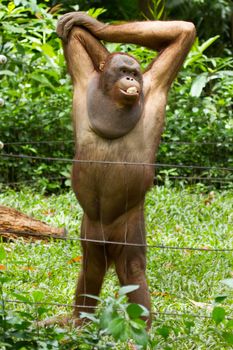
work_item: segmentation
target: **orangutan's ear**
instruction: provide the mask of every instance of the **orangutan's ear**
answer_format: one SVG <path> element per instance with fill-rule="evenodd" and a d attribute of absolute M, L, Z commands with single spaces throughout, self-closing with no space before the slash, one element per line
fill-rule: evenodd
<path fill-rule="evenodd" d="M 101 61 L 103 62 L 100 62 L 99 66 L 99 70 L 102 71 L 103 71 L 105 63 L 105 61 Z"/>

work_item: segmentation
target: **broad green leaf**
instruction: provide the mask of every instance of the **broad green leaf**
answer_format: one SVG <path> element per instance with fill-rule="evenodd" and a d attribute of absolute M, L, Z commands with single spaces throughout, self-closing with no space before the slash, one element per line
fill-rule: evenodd
<path fill-rule="evenodd" d="M 130 323 L 131 327 L 132 327 L 139 330 L 147 328 L 146 327 L 146 322 L 143 320 L 139 318 L 137 319 L 131 320 Z"/>
<path fill-rule="evenodd" d="M 56 89 L 54 87 L 46 77 L 42 74 L 41 75 L 37 74 L 32 74 L 31 77 L 32 79 L 37 81 L 40 82 L 41 85 L 47 86 L 51 88 L 52 90 Z"/>
<path fill-rule="evenodd" d="M 144 306 L 140 304 L 137 304 L 141 307 L 142 311 L 142 315 L 140 316 L 143 316 L 148 317 L 150 314 L 149 310 Z"/>
<path fill-rule="evenodd" d="M 5 22 L 3 23 L 2 24 L 4 28 L 4 30 L 8 31 L 10 33 L 17 33 L 21 34 L 26 32 L 25 31 L 23 28 L 16 26 L 11 25 Z"/>
<path fill-rule="evenodd" d="M 163 337 L 165 339 L 167 339 L 169 335 L 170 331 L 170 329 L 168 327 L 164 326 L 161 327 L 157 329 L 157 333 Z"/>
<path fill-rule="evenodd" d="M 80 318 L 86 318 L 90 320 L 95 323 L 98 321 L 98 320 L 95 315 L 96 314 L 91 313 L 83 312 L 80 313 Z"/>
<path fill-rule="evenodd" d="M 128 314 L 131 319 L 139 318 L 142 315 L 143 311 L 141 307 L 138 304 L 132 303 L 128 305 L 127 309 L 126 309 Z"/>
<path fill-rule="evenodd" d="M 137 345 L 141 345 L 144 349 L 147 346 L 148 342 L 148 335 L 145 329 L 138 330 L 134 329 L 131 329 L 130 334 L 130 336 Z"/>
<path fill-rule="evenodd" d="M 129 286 L 125 286 L 121 288 L 120 287 L 119 294 L 121 296 L 127 294 L 134 291 L 138 289 L 140 287 L 137 285 L 127 285 Z"/>
<path fill-rule="evenodd" d="M 14 72 L 7 70 L 0 70 L 0 75 L 4 75 L 13 76 L 16 74 Z"/>
<path fill-rule="evenodd" d="M 220 36 L 218 35 L 215 36 L 210 38 L 201 45 L 200 44 L 199 48 L 202 53 L 217 40 Z"/>
<path fill-rule="evenodd" d="M 8 7 L 9 12 L 11 12 L 15 7 L 15 5 L 13 1 L 12 1 L 10 2 L 9 2 L 7 7 Z"/>
<path fill-rule="evenodd" d="M 0 19 L 2 19 L 5 15 L 6 13 L 4 11 L 0 11 Z"/>
<path fill-rule="evenodd" d="M 52 46 L 48 44 L 43 44 L 41 47 L 43 52 L 50 57 L 54 57 L 55 55 L 55 53 Z"/>
<path fill-rule="evenodd" d="M 100 325 L 102 329 L 107 329 L 108 326 L 110 322 L 118 316 L 117 312 L 113 309 L 113 305 L 110 305 L 106 307 L 101 314 L 100 319 Z"/>
<path fill-rule="evenodd" d="M 225 310 L 221 307 L 215 307 L 212 312 L 212 317 L 215 322 L 217 325 L 222 322 L 225 318 Z"/>
<path fill-rule="evenodd" d="M 215 297 L 215 301 L 216 303 L 220 303 L 224 301 L 227 297 L 226 295 L 221 295 L 223 296 L 219 296 Z"/>
<path fill-rule="evenodd" d="M 195 62 L 199 60 L 202 56 L 199 52 L 198 54 L 193 54 L 188 56 L 186 60 L 185 59 L 184 68 L 185 68 L 190 65 L 191 65 Z"/>
<path fill-rule="evenodd" d="M 126 340 L 127 337 L 126 332 L 126 322 L 123 318 L 119 317 L 110 322 L 107 329 L 110 334 L 117 340 L 119 339 L 124 340 Z"/>
<path fill-rule="evenodd" d="M 220 70 L 222 71 L 218 71 L 216 74 L 220 76 L 222 78 L 230 76 L 233 76 L 233 71 L 227 70 Z"/>
<path fill-rule="evenodd" d="M 14 1 L 10 1 L 8 5 L 7 6 L 7 7 L 10 13 L 13 9 L 14 11 L 15 6 Z"/>
<path fill-rule="evenodd" d="M 194 81 L 191 87 L 190 94 L 191 96 L 195 97 L 199 97 L 201 94 L 203 89 L 208 81 L 208 75 L 207 73 L 203 73 L 199 75 L 198 75 Z"/>

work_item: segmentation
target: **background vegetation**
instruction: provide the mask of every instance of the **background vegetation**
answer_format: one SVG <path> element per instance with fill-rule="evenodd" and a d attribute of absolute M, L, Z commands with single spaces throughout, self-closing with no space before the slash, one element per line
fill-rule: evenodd
<path fill-rule="evenodd" d="M 14 1 L 1 1 L 0 6 L 0 54 L 7 56 L 7 62 L 0 66 L 0 75 L 1 83 L 0 96 L 4 101 L 4 106 L 0 108 L 0 141 L 5 144 L 4 153 L 33 155 L 43 157 L 60 157 L 72 159 L 74 153 L 72 129 L 70 119 L 72 94 L 70 80 L 67 74 L 60 42 L 55 33 L 55 28 L 58 15 L 64 12 L 76 9 L 85 10 L 96 7 L 105 6 L 107 10 L 90 11 L 89 13 L 106 21 L 137 19 L 141 19 L 146 15 L 151 18 L 192 20 L 197 26 L 198 37 L 182 69 L 171 90 L 167 110 L 167 121 L 157 161 L 173 165 L 168 168 L 158 168 L 159 176 L 158 181 L 168 175 L 179 177 L 185 182 L 187 177 L 209 177 L 216 178 L 215 184 L 221 183 L 221 179 L 232 179 L 232 172 L 225 170 L 217 170 L 213 167 L 233 167 L 233 145 L 232 130 L 233 126 L 232 105 L 233 87 L 231 25 L 232 1 L 209 1 L 205 0 L 187 1 L 149 1 L 151 7 L 148 12 L 148 2 L 124 1 L 120 0 L 116 2 L 94 1 L 64 2 L 27 0 L 16 0 Z M 69 175 L 70 164 L 48 161 L 8 158 L 0 158 L 0 183 L 37 181 L 47 190 L 51 191 L 69 183 L 65 180 Z M 107 46 L 110 51 L 119 50 L 131 53 L 139 59 L 144 67 L 153 59 L 155 53 L 140 47 L 129 45 L 116 45 L 112 44 Z M 210 169 L 190 168 L 175 168 L 177 164 L 210 167 Z M 140 10 L 144 10 L 144 16 Z"/>
<path fill-rule="evenodd" d="M 70 241 L 27 243 L 20 240 L 0 245 L 0 349 L 35 349 L 90 350 L 126 349 L 131 347 L 125 340 L 130 338 L 138 345 L 138 349 L 157 349 L 172 350 L 181 349 L 216 350 L 231 349 L 233 344 L 232 286 L 233 269 L 231 251 L 224 251 L 232 246 L 232 196 L 233 134 L 232 98 L 233 94 L 232 23 L 232 2 L 228 0 L 139 0 L 112 0 L 16 0 L 12 1 L 0 0 L 0 142 L 5 143 L 0 155 L 0 204 L 11 206 L 55 226 L 68 227 Z M 167 111 L 167 124 L 163 134 L 157 161 L 170 166 L 157 168 L 157 182 L 161 185 L 153 189 L 147 196 L 146 207 L 148 244 L 153 247 L 148 249 L 148 280 L 155 314 L 151 333 L 147 335 L 144 324 L 139 317 L 143 311 L 136 306 L 129 306 L 124 296 L 126 291 L 119 290 L 114 272 L 110 270 L 101 295 L 101 311 L 92 319 L 94 323 L 77 332 L 72 329 L 48 328 L 39 327 L 35 321 L 71 309 L 63 305 L 50 305 L 50 303 L 72 304 L 76 278 L 82 257 L 77 233 L 82 213 L 73 194 L 69 191 L 59 191 L 69 186 L 70 162 L 51 161 L 43 159 L 5 157 L 6 154 L 21 154 L 37 157 L 73 158 L 74 148 L 70 114 L 72 93 L 70 79 L 67 74 L 60 41 L 54 32 L 59 14 L 79 9 L 86 11 L 102 20 L 116 23 L 123 20 L 149 19 L 179 19 L 193 21 L 197 28 L 198 37 L 179 75 L 171 89 Z M 108 44 L 108 50 L 129 52 L 140 60 L 143 68 L 154 58 L 155 53 L 143 48 L 130 45 Z M 40 194 L 26 185 L 40 186 Z M 174 179 L 178 180 L 182 187 L 171 186 Z M 191 181 L 199 183 L 194 187 L 184 187 Z M 215 190 L 207 193 L 212 183 Z M 203 250 L 187 249 L 197 247 Z M 9 299 L 17 302 L 10 304 Z M 220 251 L 208 251 L 215 248 Z"/>

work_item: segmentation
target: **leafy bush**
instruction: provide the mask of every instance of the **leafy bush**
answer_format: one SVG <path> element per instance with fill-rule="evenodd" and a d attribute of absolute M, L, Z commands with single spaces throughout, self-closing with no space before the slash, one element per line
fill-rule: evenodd
<path fill-rule="evenodd" d="M 55 31 L 56 19 L 43 5 L 30 7 L 19 6 L 15 7 L 12 1 L 7 7 L 0 3 L 1 31 L 0 51 L 9 59 L 0 72 L 1 80 L 1 95 L 5 101 L 5 106 L 1 108 L 0 113 L 1 123 L 0 140 L 6 144 L 5 149 L 7 153 L 19 153 L 43 156 L 61 157 L 65 155 L 72 159 L 72 143 L 52 144 L 56 140 L 72 140 L 72 135 L 70 118 L 71 100 L 71 89 L 64 64 L 63 54 L 59 40 L 56 36 Z M 50 163 L 28 160 L 7 159 L 1 161 L 0 165 L 3 170 L 0 181 L 18 181 L 27 180 L 30 174 L 30 179 L 44 177 L 60 177 L 66 166 L 56 162 Z M 6 145 L 13 142 L 23 144 Z M 48 141 L 51 143 L 42 143 Z M 34 142 L 43 142 L 38 144 Z"/>
<path fill-rule="evenodd" d="M 20 310 L 10 311 L 5 308 L 5 302 L 4 285 L 9 281 L 9 277 L 4 272 L 0 272 L 0 348 L 4 350 L 7 349 L 24 349 L 28 348 L 33 349 L 64 349 L 84 349 L 109 350 L 116 347 L 125 344 L 129 341 L 133 342 L 138 345 L 138 349 L 146 349 L 149 339 L 146 330 L 146 323 L 139 316 L 148 316 L 148 312 L 144 307 L 137 304 L 129 304 L 126 300 L 125 294 L 135 290 L 139 286 L 125 286 L 120 289 L 117 298 L 109 297 L 105 300 L 98 299 L 102 305 L 101 309 L 97 315 L 86 313 L 82 313 L 81 317 L 91 320 L 92 324 L 86 324 L 78 332 L 74 329 L 61 329 L 55 326 L 45 327 L 41 327 L 38 321 L 48 312 L 49 306 L 43 305 L 44 293 L 40 291 L 34 291 L 28 296 L 12 293 L 16 299 L 16 303 L 21 302 L 27 305 L 27 310 Z M 0 263 L 5 257 L 5 250 L 0 248 Z"/>
<path fill-rule="evenodd" d="M 181 175 L 200 175 L 232 179 L 232 172 L 216 170 L 214 167 L 233 167 L 233 139 L 232 135 L 233 121 L 232 103 L 233 87 L 232 81 L 233 73 L 233 58 L 209 58 L 202 53 L 214 40 L 210 40 L 200 45 L 197 39 L 185 63 L 184 67 L 174 84 L 169 97 L 169 103 L 167 109 L 167 124 L 162 138 L 165 143 L 161 144 L 158 161 L 165 163 L 212 167 L 214 168 L 209 170 L 195 169 L 182 169 L 176 171 Z"/>
<path fill-rule="evenodd" d="M 112 336 L 116 342 L 125 342 L 131 340 L 139 346 L 139 349 L 145 349 L 148 343 L 148 336 L 146 330 L 146 322 L 139 318 L 142 316 L 148 316 L 148 311 L 143 306 L 133 303 L 129 304 L 125 299 L 126 294 L 138 289 L 138 286 L 132 285 L 134 286 L 125 286 L 120 289 L 117 298 L 108 297 L 106 300 L 97 299 L 101 302 L 103 307 L 99 316 L 88 313 L 82 313 L 82 317 L 88 318 L 93 321 L 98 331 L 98 337 L 97 335 L 98 342 L 102 342 L 101 339 L 106 336 Z M 109 344 L 110 345 L 103 348 L 111 349 L 114 344 Z"/>

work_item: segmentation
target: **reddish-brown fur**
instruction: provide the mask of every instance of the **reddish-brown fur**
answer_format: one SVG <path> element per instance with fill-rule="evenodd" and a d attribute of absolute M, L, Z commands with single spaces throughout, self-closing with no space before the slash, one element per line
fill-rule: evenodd
<path fill-rule="evenodd" d="M 57 33 L 63 40 L 65 55 L 74 86 L 73 117 L 76 146 L 76 159 L 83 160 L 122 162 L 121 164 L 75 163 L 73 167 L 72 178 L 73 189 L 84 211 L 81 232 L 81 238 L 101 241 L 97 243 L 83 241 L 83 265 L 79 278 L 75 295 L 75 304 L 79 305 L 74 312 L 74 317 L 78 317 L 81 311 L 87 311 L 85 306 L 95 306 L 97 301 L 82 294 L 98 295 L 106 272 L 110 265 L 114 263 L 121 285 L 137 284 L 140 288 L 129 294 L 129 300 L 143 305 L 150 310 L 150 299 L 145 274 L 146 262 L 144 245 L 146 241 L 144 221 L 144 198 L 153 181 L 154 169 L 148 165 L 122 164 L 127 162 L 142 163 L 153 163 L 163 129 L 165 108 L 168 90 L 192 44 L 195 36 L 194 25 L 186 22 L 166 22 L 154 21 L 129 23 L 115 26 L 103 24 L 81 12 L 73 12 L 63 16 L 58 23 Z M 114 42 L 132 43 L 158 50 L 159 54 L 142 76 L 136 60 L 126 55 L 110 54 L 99 40 Z M 130 96 L 125 92 L 130 85 L 137 86 L 137 91 Z M 128 246 L 123 243 L 136 243 L 140 246 Z M 106 243 L 109 241 L 121 242 L 121 245 Z M 147 321 L 149 326 L 151 321 L 150 316 Z M 126 67 L 124 74 L 122 67 Z"/>

